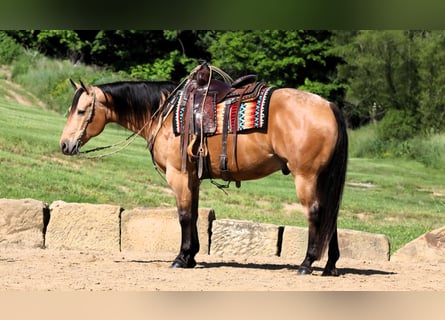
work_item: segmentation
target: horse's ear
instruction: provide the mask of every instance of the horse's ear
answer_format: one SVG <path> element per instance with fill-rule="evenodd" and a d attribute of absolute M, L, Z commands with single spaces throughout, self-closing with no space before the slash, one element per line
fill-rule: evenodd
<path fill-rule="evenodd" d="M 89 94 L 89 90 L 88 89 L 80 79 L 79 81 L 81 86 L 85 91 L 88 95 Z"/>
<path fill-rule="evenodd" d="M 76 83 L 70 78 L 70 80 L 69 78 L 71 84 L 75 91 L 76 90 L 80 88 L 80 85 Z"/>

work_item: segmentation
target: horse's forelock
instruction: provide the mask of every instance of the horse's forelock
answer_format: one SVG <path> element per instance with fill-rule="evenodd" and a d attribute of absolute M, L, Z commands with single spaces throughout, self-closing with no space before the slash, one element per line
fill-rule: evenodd
<path fill-rule="evenodd" d="M 76 91 L 74 96 L 73 99 L 70 110 L 70 113 L 73 113 L 77 108 L 77 106 L 79 102 L 80 96 L 86 91 L 82 88 L 78 88 Z"/>

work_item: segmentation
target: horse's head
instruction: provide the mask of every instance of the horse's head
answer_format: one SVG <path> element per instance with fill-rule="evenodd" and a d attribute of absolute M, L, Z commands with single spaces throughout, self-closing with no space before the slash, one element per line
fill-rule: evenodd
<path fill-rule="evenodd" d="M 92 86 L 85 86 L 81 81 L 79 85 L 70 80 L 76 91 L 71 105 L 69 109 L 69 115 L 59 143 L 62 152 L 66 155 L 74 155 L 79 153 L 80 147 L 88 142 L 92 137 L 96 136 L 102 132 L 106 123 L 106 106 L 105 97 L 103 93 L 99 88 Z"/>

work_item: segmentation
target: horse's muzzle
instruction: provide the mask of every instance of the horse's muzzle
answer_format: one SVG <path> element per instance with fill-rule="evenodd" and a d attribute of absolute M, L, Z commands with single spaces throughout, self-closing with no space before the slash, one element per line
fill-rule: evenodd
<path fill-rule="evenodd" d="M 71 155 L 76 155 L 79 153 L 80 145 L 80 141 L 71 141 L 67 139 L 67 140 L 62 141 L 60 142 L 60 146 L 61 150 L 64 155 L 68 155 L 73 156 Z"/>

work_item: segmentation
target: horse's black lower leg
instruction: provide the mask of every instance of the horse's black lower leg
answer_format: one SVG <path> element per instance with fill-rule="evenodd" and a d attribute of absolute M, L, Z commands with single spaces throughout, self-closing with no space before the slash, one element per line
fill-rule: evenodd
<path fill-rule="evenodd" d="M 199 180 L 196 184 L 192 184 L 190 197 L 185 197 L 189 199 L 181 203 L 181 200 L 178 201 L 178 208 L 179 220 L 181 228 L 181 245 L 179 254 L 172 263 L 172 267 L 177 268 L 192 268 L 196 266 L 195 256 L 199 251 L 199 241 L 197 228 L 199 193 Z"/>
<path fill-rule="evenodd" d="M 329 244 L 328 259 L 324 271 L 322 275 L 325 276 L 339 276 L 339 273 L 336 267 L 336 263 L 338 260 L 340 256 L 338 244 L 338 242 L 337 229 L 333 234 Z"/>
<path fill-rule="evenodd" d="M 310 208 L 308 218 L 308 243 L 307 252 L 304 260 L 299 267 L 298 274 L 303 275 L 312 274 L 312 263 L 316 260 L 320 258 L 320 250 L 319 227 L 319 222 L 320 208 L 318 203 L 314 203 Z"/>
<path fill-rule="evenodd" d="M 194 257 L 198 253 L 199 249 L 199 241 L 197 229 L 197 212 L 187 212 L 179 210 L 179 220 L 181 228 L 181 246 L 179 255 L 175 259 L 172 264 L 172 268 L 193 268 L 196 264 Z"/>
<path fill-rule="evenodd" d="M 312 273 L 312 264 L 317 258 L 318 251 L 316 237 L 316 228 L 315 226 L 310 224 L 309 226 L 308 235 L 308 245 L 306 255 L 304 260 L 300 265 L 298 272 L 299 275 L 307 275 Z"/>

